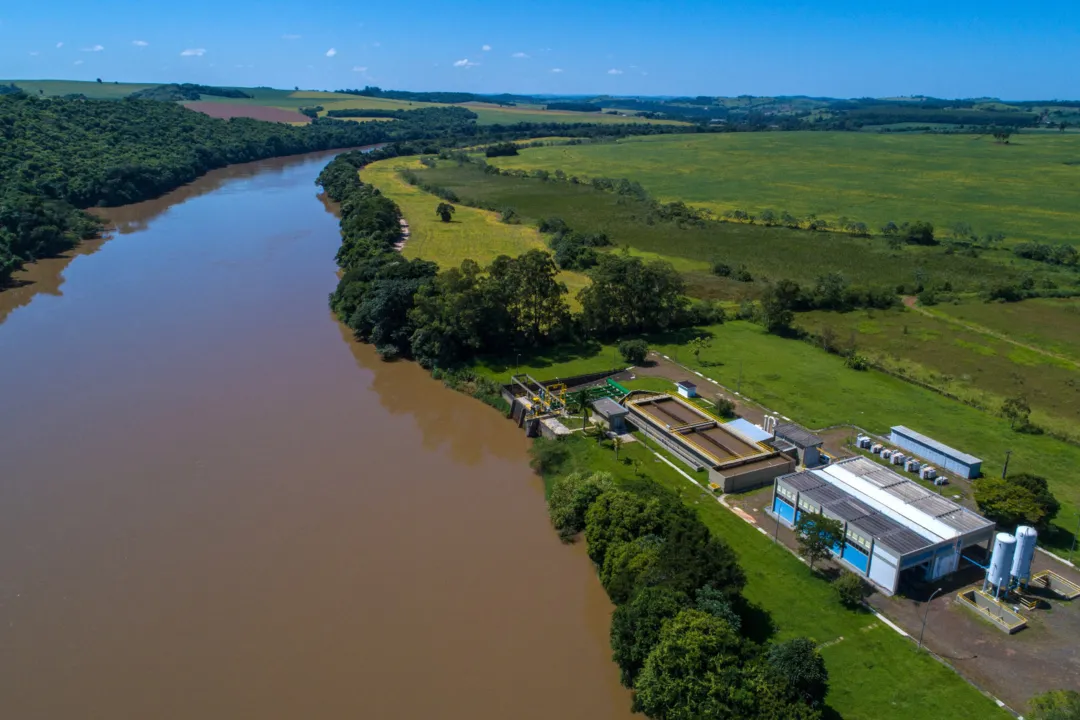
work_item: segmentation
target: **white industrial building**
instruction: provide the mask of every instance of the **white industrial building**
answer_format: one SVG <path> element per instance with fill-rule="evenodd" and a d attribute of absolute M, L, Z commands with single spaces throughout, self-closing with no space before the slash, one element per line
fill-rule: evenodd
<path fill-rule="evenodd" d="M 777 478 L 774 484 L 772 511 L 785 524 L 792 526 L 804 512 L 819 513 L 844 523 L 845 541 L 833 551 L 840 562 L 865 577 L 887 593 L 895 593 L 904 575 L 923 580 L 934 580 L 956 571 L 964 549 L 974 545 L 985 547 L 993 537 L 995 526 L 993 522 L 866 458 L 856 457 Z"/>

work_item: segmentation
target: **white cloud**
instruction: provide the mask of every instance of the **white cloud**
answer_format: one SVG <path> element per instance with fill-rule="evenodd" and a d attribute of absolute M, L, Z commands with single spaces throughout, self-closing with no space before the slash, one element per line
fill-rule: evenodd
<path fill-rule="evenodd" d="M 63 42 L 59 42 L 56 44 L 56 48 L 58 49 L 63 47 L 64 43 Z"/>
<path fill-rule="evenodd" d="M 564 72 L 563 69 L 559 68 L 552 68 L 550 72 L 555 73 L 560 73 Z"/>
<path fill-rule="evenodd" d="M 77 60 L 72 64 L 76 65 L 80 65 L 84 63 L 84 61 L 80 59 L 81 60 Z"/>
<path fill-rule="evenodd" d="M 609 76 L 610 75 L 619 75 L 623 74 L 623 71 L 618 69 L 613 68 L 608 71 Z"/>
<path fill-rule="evenodd" d="M 300 39 L 302 35 L 296 34 L 282 34 L 282 39 L 290 41 Z"/>
<path fill-rule="evenodd" d="M 362 73 L 363 73 L 367 72 L 368 68 L 365 66 L 355 66 L 352 68 L 353 72 Z"/>
<path fill-rule="evenodd" d="M 484 44 L 481 49 L 486 52 L 490 51 L 492 50 L 492 46 L 488 44 Z"/>
<path fill-rule="evenodd" d="M 375 48 L 381 47 L 381 43 L 377 41 L 373 43 L 373 47 L 377 47 Z"/>
<path fill-rule="evenodd" d="M 454 67 L 466 68 L 467 69 L 478 65 L 481 63 L 471 61 L 466 58 L 453 62 Z"/>
<path fill-rule="evenodd" d="M 326 51 L 325 56 L 328 57 L 333 57 L 337 54 L 337 50 L 333 47 Z"/>
<path fill-rule="evenodd" d="M 523 59 L 527 58 L 530 56 L 529 55 L 523 52 L 516 52 L 512 54 L 512 58 Z"/>
<path fill-rule="evenodd" d="M 150 44 L 146 41 L 140 40 L 136 40 L 132 41 L 133 46 L 141 47 L 145 47 L 149 45 Z"/>
<path fill-rule="evenodd" d="M 93 46 L 81 49 L 84 52 L 99 52 L 105 49 L 102 45 L 98 44 Z"/>
<path fill-rule="evenodd" d="M 203 48 L 190 48 L 183 50 L 180 54 L 180 56 L 187 57 L 202 57 L 207 51 Z"/>

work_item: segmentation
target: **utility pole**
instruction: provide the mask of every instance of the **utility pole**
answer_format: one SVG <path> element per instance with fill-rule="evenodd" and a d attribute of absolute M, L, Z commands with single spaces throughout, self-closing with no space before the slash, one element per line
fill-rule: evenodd
<path fill-rule="evenodd" d="M 929 597 L 923 619 L 917 648 L 917 652 L 920 652 L 923 642 L 923 637 L 925 630 L 929 609 L 935 596 L 943 591 L 943 588 L 939 588 Z"/>
<path fill-rule="evenodd" d="M 1006 479 L 1007 470 L 1012 450 L 1006 450 L 1006 457 L 1004 465 L 1002 470 L 1001 479 L 1004 480 Z"/>

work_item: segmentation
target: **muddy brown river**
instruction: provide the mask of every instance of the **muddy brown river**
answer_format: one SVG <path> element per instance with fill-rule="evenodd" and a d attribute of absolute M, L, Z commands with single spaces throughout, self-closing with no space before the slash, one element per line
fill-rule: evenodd
<path fill-rule="evenodd" d="M 316 196 L 315 177 L 331 156 L 325 154 L 262 162 L 218 171 L 159 200 L 109 211 L 119 230 L 110 240 L 83 245 L 71 258 L 41 262 L 21 276 L 28 284 L 0 294 L 0 715 L 13 720 L 240 719 L 624 719 L 632 717 L 606 642 L 611 608 L 581 547 L 564 548 L 548 526 L 540 484 L 527 467 L 526 441 L 512 424 L 478 402 L 447 390 L 411 363 L 381 363 L 371 348 L 357 344 L 327 311 L 327 295 L 335 285 L 336 218 Z"/>

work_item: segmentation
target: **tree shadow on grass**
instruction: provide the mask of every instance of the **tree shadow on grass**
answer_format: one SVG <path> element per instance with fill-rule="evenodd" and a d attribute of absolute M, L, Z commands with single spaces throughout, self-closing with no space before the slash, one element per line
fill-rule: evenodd
<path fill-rule="evenodd" d="M 768 612 L 760 606 L 743 598 L 738 607 L 738 612 L 743 621 L 742 632 L 747 638 L 757 643 L 764 643 L 773 638 L 777 631 L 776 626 Z"/>
<path fill-rule="evenodd" d="M 584 341 L 573 345 L 567 344 L 543 348 L 523 349 L 519 352 L 515 351 L 499 356 L 488 356 L 481 358 L 485 365 L 496 373 L 510 373 L 519 367 L 546 368 L 556 365 L 595 357 L 602 351 L 602 345 L 596 341 Z M 616 358 L 613 362 L 613 367 L 619 365 L 620 360 Z"/>

